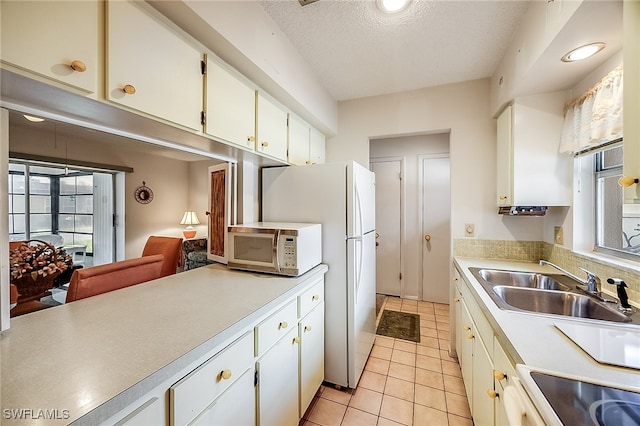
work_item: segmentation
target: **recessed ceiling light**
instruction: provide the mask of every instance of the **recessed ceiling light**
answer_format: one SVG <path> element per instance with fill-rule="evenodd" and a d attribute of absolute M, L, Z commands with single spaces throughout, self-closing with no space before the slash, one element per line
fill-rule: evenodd
<path fill-rule="evenodd" d="M 42 118 L 36 117 L 24 114 L 23 116 L 29 121 L 32 122 L 36 123 L 46 121 Z"/>
<path fill-rule="evenodd" d="M 570 62 L 582 60 L 594 55 L 606 47 L 605 43 L 598 42 L 589 44 L 576 48 L 564 55 L 561 59 L 564 62 Z"/>
<path fill-rule="evenodd" d="M 386 13 L 397 13 L 403 10 L 407 7 L 411 0 L 376 0 L 376 4 L 380 10 Z"/>

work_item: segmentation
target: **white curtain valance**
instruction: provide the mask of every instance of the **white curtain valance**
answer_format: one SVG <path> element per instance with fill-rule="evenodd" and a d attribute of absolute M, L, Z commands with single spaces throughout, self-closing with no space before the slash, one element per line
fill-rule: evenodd
<path fill-rule="evenodd" d="M 623 130 L 623 69 L 622 65 L 612 71 L 595 86 L 578 98 L 565 105 L 565 115 L 560 147 L 560 152 L 577 155 L 582 151 L 589 150 L 613 140 L 622 138 Z"/>

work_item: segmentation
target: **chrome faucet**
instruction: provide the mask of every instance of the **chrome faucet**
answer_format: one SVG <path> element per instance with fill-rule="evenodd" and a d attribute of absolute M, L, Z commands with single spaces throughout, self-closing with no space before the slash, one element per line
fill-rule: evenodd
<path fill-rule="evenodd" d="M 550 262 L 541 259 L 539 262 L 539 265 L 547 265 L 551 266 L 560 271 L 564 274 L 586 286 L 589 287 L 588 280 L 584 280 L 571 273 L 564 269 Z M 590 275 L 592 275 L 596 278 L 598 277 L 593 274 Z"/>
<path fill-rule="evenodd" d="M 552 266 L 566 275 L 585 286 L 586 286 L 586 290 L 578 286 L 577 289 L 593 296 L 601 301 L 615 303 L 615 300 L 606 297 L 600 292 L 601 280 L 597 275 L 581 267 L 577 267 L 586 273 L 587 277 L 586 280 L 580 278 L 558 266 L 550 262 L 541 259 L 538 264 Z"/>
<path fill-rule="evenodd" d="M 591 272 L 581 267 L 577 267 L 586 273 L 587 275 L 587 279 L 586 283 L 587 287 L 587 291 L 591 292 L 592 293 L 599 294 L 600 292 L 600 286 L 601 282 L 599 277 Z"/>

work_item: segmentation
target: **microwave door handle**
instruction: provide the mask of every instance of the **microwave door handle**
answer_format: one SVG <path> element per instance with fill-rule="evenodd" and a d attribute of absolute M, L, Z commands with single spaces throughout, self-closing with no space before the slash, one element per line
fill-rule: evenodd
<path fill-rule="evenodd" d="M 279 254 L 279 249 L 280 231 L 281 230 L 277 229 L 274 234 L 273 246 L 274 260 L 274 267 L 275 265 L 276 272 L 280 273 Z"/>

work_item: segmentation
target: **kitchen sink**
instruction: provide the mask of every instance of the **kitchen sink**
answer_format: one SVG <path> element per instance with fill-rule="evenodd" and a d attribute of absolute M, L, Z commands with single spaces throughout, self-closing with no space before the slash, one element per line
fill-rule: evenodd
<path fill-rule="evenodd" d="M 508 286 L 554 290 L 562 290 L 566 291 L 571 290 L 569 286 L 561 283 L 552 277 L 548 275 L 538 273 L 488 269 L 479 269 L 477 272 L 480 277 L 488 283 L 492 285 Z"/>
<path fill-rule="evenodd" d="M 551 314 L 618 322 L 631 322 L 630 318 L 624 314 L 607 306 L 603 303 L 588 296 L 564 291 L 545 290 L 504 286 L 493 286 L 492 291 L 509 307 L 531 312 Z"/>
<path fill-rule="evenodd" d="M 547 274 L 534 272 L 516 271 L 482 268 L 469 268 L 470 272 L 476 277 L 483 288 L 500 309 L 541 314 L 548 314 L 595 320 L 640 324 L 640 316 L 637 312 L 632 315 L 627 315 L 617 310 L 617 303 L 607 303 L 585 292 L 583 283 L 563 274 Z"/>

